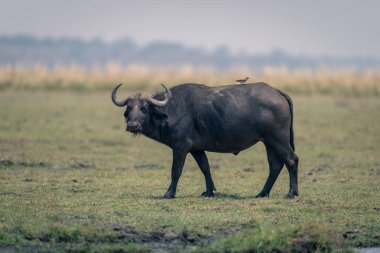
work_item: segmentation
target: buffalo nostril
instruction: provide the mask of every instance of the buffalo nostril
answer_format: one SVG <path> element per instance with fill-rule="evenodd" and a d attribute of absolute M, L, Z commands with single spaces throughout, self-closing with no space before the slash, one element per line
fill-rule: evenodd
<path fill-rule="evenodd" d="M 127 131 L 136 132 L 141 130 L 141 127 L 139 123 L 137 122 L 128 122 L 127 125 L 127 129 L 126 129 Z"/>
<path fill-rule="evenodd" d="M 137 127 L 138 123 L 137 125 L 137 122 L 129 122 L 127 123 L 128 127 Z"/>

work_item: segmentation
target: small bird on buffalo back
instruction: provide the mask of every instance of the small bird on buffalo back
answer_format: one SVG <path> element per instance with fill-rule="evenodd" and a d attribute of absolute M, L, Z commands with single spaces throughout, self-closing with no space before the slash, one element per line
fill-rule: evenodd
<path fill-rule="evenodd" d="M 247 83 L 245 82 L 250 78 L 248 77 L 244 78 L 246 79 L 239 79 L 235 81 L 238 82 L 241 84 Z"/>

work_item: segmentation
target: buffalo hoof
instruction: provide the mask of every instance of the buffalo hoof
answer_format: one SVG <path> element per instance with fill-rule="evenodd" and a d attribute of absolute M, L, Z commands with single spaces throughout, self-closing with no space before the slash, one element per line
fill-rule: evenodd
<path fill-rule="evenodd" d="M 167 199 L 171 199 L 175 198 L 175 194 L 170 191 L 168 191 L 164 194 L 163 198 Z"/>
<path fill-rule="evenodd" d="M 254 197 L 256 198 L 268 198 L 269 197 L 269 193 L 261 193 L 263 192 L 259 193 L 259 194 Z"/>
<path fill-rule="evenodd" d="M 203 198 L 204 197 L 209 197 L 207 198 L 211 197 L 214 197 L 214 193 L 211 191 L 212 192 L 208 191 L 206 191 L 202 193 Z"/>
<path fill-rule="evenodd" d="M 296 196 L 298 196 L 298 192 L 294 192 L 290 191 L 286 196 L 287 199 L 292 199 Z"/>

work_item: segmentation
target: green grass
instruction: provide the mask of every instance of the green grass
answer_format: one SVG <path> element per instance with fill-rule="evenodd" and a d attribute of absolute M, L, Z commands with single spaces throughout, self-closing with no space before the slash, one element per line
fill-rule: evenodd
<path fill-rule="evenodd" d="M 311 241 L 313 251 L 328 252 L 351 246 L 378 246 L 380 233 L 380 155 L 380 100 L 375 98 L 311 97 L 294 97 L 295 115 L 296 152 L 300 159 L 299 177 L 300 196 L 292 200 L 284 199 L 289 183 L 287 171 L 283 170 L 268 199 L 253 199 L 261 189 L 267 177 L 268 168 L 264 146 L 260 144 L 237 155 L 208 153 L 215 185 L 218 190 L 215 198 L 206 199 L 199 196 L 205 188 L 203 176 L 190 155 L 187 160 L 179 185 L 176 200 L 161 199 L 170 181 L 171 149 L 142 136 L 135 137 L 125 132 L 123 110 L 112 105 L 109 93 L 72 93 L 7 91 L 0 94 L 0 251 L 28 251 L 143 252 L 151 250 L 222 252 L 266 252 L 270 251 L 285 252 L 296 251 L 298 242 Z"/>

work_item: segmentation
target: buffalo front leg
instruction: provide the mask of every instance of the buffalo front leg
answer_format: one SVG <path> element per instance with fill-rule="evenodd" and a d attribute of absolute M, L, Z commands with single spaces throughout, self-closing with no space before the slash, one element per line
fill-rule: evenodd
<path fill-rule="evenodd" d="M 202 196 L 207 197 L 213 197 L 214 195 L 213 191 L 216 190 L 212 179 L 209 165 L 207 157 L 204 151 L 194 151 L 196 152 L 191 152 L 192 155 L 196 161 L 201 170 L 204 175 L 206 183 L 206 191 L 202 193 Z"/>
<path fill-rule="evenodd" d="M 173 158 L 171 176 L 171 183 L 167 191 L 164 196 L 164 198 L 170 199 L 175 197 L 177 186 L 180 176 L 181 176 L 184 164 L 187 154 L 187 152 L 182 152 L 173 150 Z"/>

